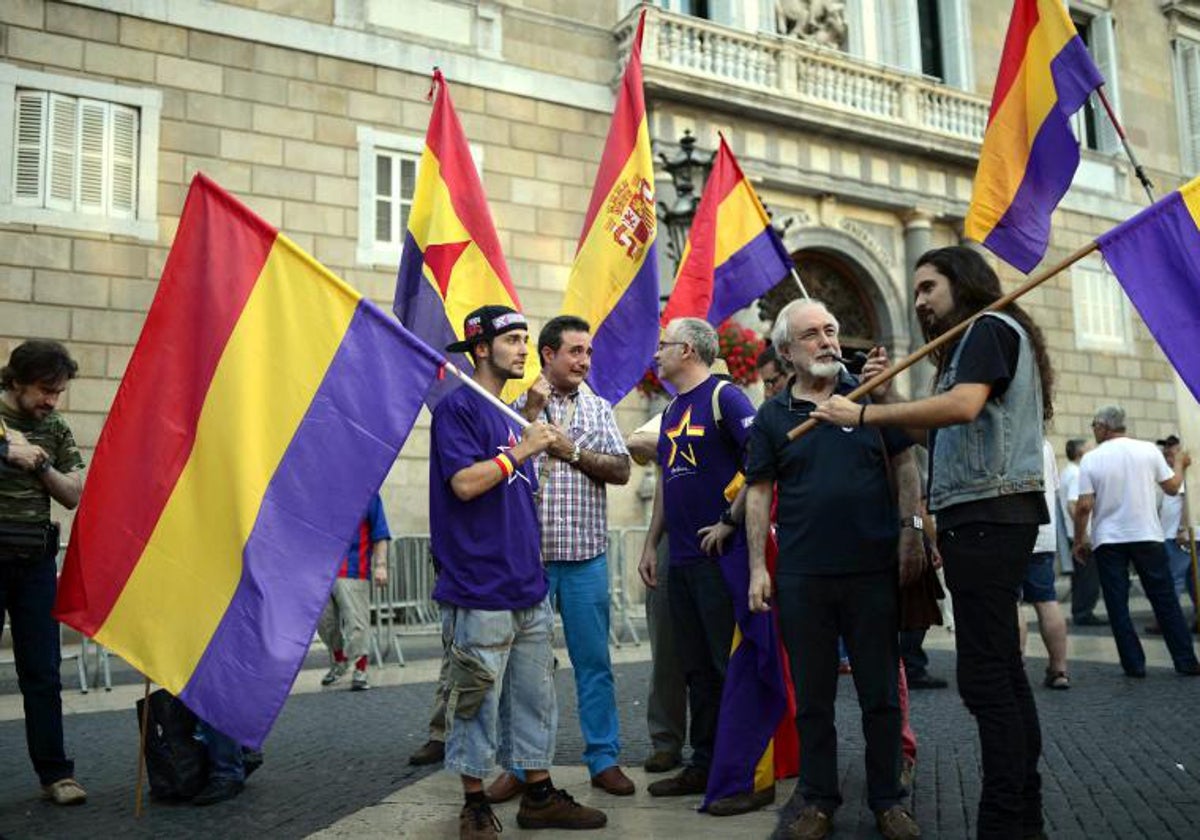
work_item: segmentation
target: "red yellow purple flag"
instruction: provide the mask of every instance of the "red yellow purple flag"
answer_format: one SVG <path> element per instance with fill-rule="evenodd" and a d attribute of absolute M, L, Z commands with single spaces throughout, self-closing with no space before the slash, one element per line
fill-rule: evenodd
<path fill-rule="evenodd" d="M 676 317 L 699 317 L 715 326 L 771 289 L 793 269 L 793 262 L 770 223 L 769 217 L 722 135 L 718 150 L 692 224 L 671 295 L 661 317 L 663 326 Z"/>
<path fill-rule="evenodd" d="M 1068 189 L 1079 162 L 1079 146 L 1068 120 L 1104 81 L 1073 24 L 1062 0 L 1016 0 L 1006 39 L 964 233 L 1026 274 L 1043 258 L 1048 245 L 1051 214 Z"/>
<path fill-rule="evenodd" d="M 659 292 L 653 164 L 642 83 L 641 46 L 644 27 L 644 11 L 634 38 L 566 290 L 562 313 L 584 317 L 592 327 L 594 357 L 588 382 L 597 394 L 615 404 L 636 385 L 653 358 L 658 338 L 658 298 Z"/>
<path fill-rule="evenodd" d="M 289 693 L 333 584 L 339 560 L 410 430 L 443 359 L 202 174 L 194 177 L 158 290 L 99 440 L 71 536 L 55 608 L 56 617 L 114 651 L 177 696 L 203 719 L 243 744 L 261 745 Z"/>
<path fill-rule="evenodd" d="M 520 302 L 507 266 L 463 128 L 453 106 L 448 85 L 441 71 L 435 68 L 430 93 L 434 102 L 422 155 L 402 253 L 393 308 L 401 322 L 440 353 L 448 344 L 463 339 L 463 324 L 466 314 L 486 304 L 501 304 L 520 311 Z M 508 383 L 503 398 L 510 402 L 527 389 L 541 371 L 536 354 L 531 347 L 523 379 Z M 461 370 L 470 371 L 473 363 L 464 353 L 452 358 Z"/>

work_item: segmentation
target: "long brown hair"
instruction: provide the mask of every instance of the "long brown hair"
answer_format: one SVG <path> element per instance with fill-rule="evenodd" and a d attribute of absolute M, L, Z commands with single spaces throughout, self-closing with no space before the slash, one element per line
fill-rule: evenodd
<path fill-rule="evenodd" d="M 915 267 L 930 265 L 948 279 L 954 302 L 954 309 L 948 320 L 952 326 L 974 315 L 1003 296 L 998 276 L 977 251 L 965 246 L 950 246 L 928 251 L 919 257 Z M 1053 415 L 1053 395 L 1054 372 L 1047 353 L 1045 338 L 1033 319 L 1015 302 L 999 310 L 1015 319 L 1025 331 L 1030 341 L 1040 375 L 1043 403 L 1043 421 L 1049 421 Z M 951 355 L 952 346 L 942 348 L 933 354 L 937 363 L 939 378 Z"/>

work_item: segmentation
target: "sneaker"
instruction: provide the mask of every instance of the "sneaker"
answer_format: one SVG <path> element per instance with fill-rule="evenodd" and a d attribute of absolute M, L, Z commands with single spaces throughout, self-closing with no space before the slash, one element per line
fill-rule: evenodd
<path fill-rule="evenodd" d="M 485 802 L 477 804 L 466 803 L 460 812 L 459 827 L 459 840 L 495 840 L 502 829 L 501 824 L 489 805 Z"/>
<path fill-rule="evenodd" d="M 661 773 L 668 772 L 675 769 L 681 765 L 682 761 L 681 756 L 677 753 L 661 750 L 655 752 L 646 759 L 643 765 L 644 770 L 649 773 Z"/>
<path fill-rule="evenodd" d="M 717 817 L 732 816 L 748 813 L 762 808 L 775 802 L 775 786 L 773 785 L 760 790 L 737 794 L 719 799 L 710 803 L 706 811 L 709 815 Z"/>
<path fill-rule="evenodd" d="M 326 686 L 331 685 L 341 679 L 349 669 L 349 661 L 343 661 L 339 662 L 335 661 L 321 680 L 321 685 Z"/>
<path fill-rule="evenodd" d="M 43 796 L 58 805 L 66 806 L 83 804 L 86 800 L 87 796 L 86 792 L 75 779 L 68 777 L 43 786 Z"/>
<path fill-rule="evenodd" d="M 895 805 L 876 814 L 877 827 L 886 840 L 917 840 L 922 836 L 919 827 L 911 815 L 901 805 Z"/>
<path fill-rule="evenodd" d="M 244 790 L 244 783 L 227 777 L 215 777 L 210 779 L 204 788 L 191 800 L 193 804 L 201 806 L 212 805 L 235 798 Z"/>
<path fill-rule="evenodd" d="M 815 806 L 810 805 L 802 809 L 798 817 L 785 828 L 784 835 L 789 840 L 824 840 L 829 834 L 832 829 L 832 821 L 830 816 Z"/>
<path fill-rule="evenodd" d="M 528 793 L 522 796 L 517 817 L 518 826 L 525 829 L 555 828 L 577 830 L 604 828 L 607 823 L 607 816 L 600 810 L 579 804 L 565 790 L 555 789 L 542 802 L 535 802 Z"/>
<path fill-rule="evenodd" d="M 708 771 L 689 765 L 680 773 L 673 777 L 652 783 L 647 789 L 651 796 L 662 797 L 669 797 L 700 794 L 705 794 L 708 778 Z"/>
<path fill-rule="evenodd" d="M 443 740 L 430 739 L 413 753 L 408 760 L 409 765 L 416 766 L 421 766 L 440 763 L 444 760 L 445 745 Z"/>
<path fill-rule="evenodd" d="M 364 691 L 369 689 L 370 685 L 368 680 L 366 671 L 356 669 L 353 674 L 351 688 L 352 691 Z"/>

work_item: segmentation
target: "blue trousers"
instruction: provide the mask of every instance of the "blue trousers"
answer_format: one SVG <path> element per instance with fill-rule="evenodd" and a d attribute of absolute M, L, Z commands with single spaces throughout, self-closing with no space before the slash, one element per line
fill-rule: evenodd
<path fill-rule="evenodd" d="M 1145 673 L 1145 655 L 1129 613 L 1129 565 L 1133 564 L 1177 670 L 1196 664 L 1197 660 L 1170 573 L 1165 545 L 1161 542 L 1106 543 L 1096 547 L 1093 555 L 1099 574 L 1105 604 L 1122 667 L 1129 674 Z"/>
<path fill-rule="evenodd" d="M 61 696 L 59 625 L 50 613 L 56 597 L 57 571 L 53 555 L 33 564 L 0 564 L 0 628 L 3 627 L 3 613 L 7 612 L 11 623 L 13 650 L 19 687 L 23 697 L 25 730 L 29 756 L 41 783 L 46 785 L 73 775 L 74 763 L 65 756 Z"/>
<path fill-rule="evenodd" d="M 574 672 L 579 720 L 585 746 L 583 757 L 592 777 L 618 763 L 620 748 L 614 681 L 608 643 L 610 622 L 609 607 L 609 584 L 606 554 L 602 553 L 589 561 L 549 562 L 546 567 L 549 583 L 549 597 L 561 614 L 567 649 Z"/>

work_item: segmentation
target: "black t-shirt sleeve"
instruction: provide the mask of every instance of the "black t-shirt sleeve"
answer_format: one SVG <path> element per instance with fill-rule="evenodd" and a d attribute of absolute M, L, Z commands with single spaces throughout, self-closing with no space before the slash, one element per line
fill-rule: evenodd
<path fill-rule="evenodd" d="M 757 414 L 750 428 L 746 446 L 745 479 L 749 483 L 775 480 L 777 473 L 777 463 L 766 416 L 767 408 L 764 404 Z"/>
<path fill-rule="evenodd" d="M 962 350 L 955 379 L 956 383 L 988 384 L 992 386 L 991 397 L 997 398 L 1003 395 L 1015 373 L 1021 341 L 1016 331 L 998 318 L 984 316 L 979 319 L 969 331 Z"/>

